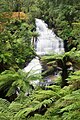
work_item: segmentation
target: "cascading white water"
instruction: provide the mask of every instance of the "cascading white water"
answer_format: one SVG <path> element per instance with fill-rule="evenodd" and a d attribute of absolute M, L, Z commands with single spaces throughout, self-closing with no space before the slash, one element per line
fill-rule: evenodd
<path fill-rule="evenodd" d="M 31 74 L 34 75 L 32 74 L 37 74 L 41 73 L 42 67 L 41 65 L 38 57 L 34 58 L 32 60 L 28 65 L 28 66 L 25 67 L 24 69 L 25 70 L 23 71 L 30 72 L 30 76 Z"/>
<path fill-rule="evenodd" d="M 36 48 L 34 49 L 36 49 L 36 53 L 39 55 L 42 55 L 56 53 L 62 53 L 64 50 L 62 39 L 58 37 L 54 34 L 55 33 L 51 31 L 53 30 L 48 29 L 48 27 L 46 23 L 40 19 L 36 19 L 36 30 L 39 34 L 39 37 L 36 39 L 38 40 L 33 43 L 36 44 Z M 36 71 L 37 73 L 41 73 L 41 71 L 42 67 L 38 58 L 34 58 L 28 65 L 28 66 L 25 67 L 24 70 L 26 72 L 32 71 Z"/>
<path fill-rule="evenodd" d="M 39 34 L 39 36 L 37 40 L 36 46 L 35 50 L 36 48 L 36 53 L 39 55 L 51 54 L 56 53 L 62 53 L 64 50 L 63 43 L 62 39 L 56 36 L 52 30 L 48 29 L 48 27 L 46 23 L 43 23 L 45 22 L 40 19 L 36 19 L 36 30 Z"/>

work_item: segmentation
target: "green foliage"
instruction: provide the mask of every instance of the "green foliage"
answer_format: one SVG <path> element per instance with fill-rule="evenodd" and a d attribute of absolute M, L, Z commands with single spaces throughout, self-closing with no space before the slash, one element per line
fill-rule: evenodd
<path fill-rule="evenodd" d="M 12 118 L 13 114 L 8 107 L 9 107 L 10 104 L 7 100 L 3 99 L 0 98 L 0 120 L 10 120 Z M 10 114 L 10 112 L 11 112 L 11 113 Z M 11 117 L 10 118 L 10 116 L 11 116 Z"/>
<path fill-rule="evenodd" d="M 26 11 L 30 19 L 26 21 L 22 20 L 10 20 L 7 25 L 1 33 L 0 36 L 0 73 L 1 71 L 0 78 L 0 96 L 4 98 L 10 97 L 12 98 L 15 93 L 17 88 L 20 88 L 20 93 L 14 101 L 10 103 L 7 100 L 0 98 L 0 120 L 58 120 L 80 120 L 80 41 L 79 43 L 80 35 L 80 24 L 79 26 L 80 18 L 80 11 L 79 13 L 80 7 L 79 0 L 53 0 L 34 0 L 26 0 L 28 1 L 22 0 L 1 0 L 0 2 L 1 8 L 1 12 L 16 11 Z M 42 74 L 46 74 L 52 71 L 52 73 L 54 72 L 54 68 L 57 67 L 60 69 L 60 74 L 63 74 L 56 80 L 55 78 L 55 81 L 56 85 L 48 86 L 46 86 L 44 90 L 40 88 L 36 88 L 35 90 L 31 91 L 30 82 L 32 80 L 41 79 L 41 76 L 28 73 L 24 73 L 21 69 L 20 71 L 19 67 L 22 69 L 26 62 L 29 62 L 34 56 L 33 48 L 30 47 L 32 47 L 30 41 L 32 37 L 36 37 L 39 35 L 34 31 L 35 29 L 34 22 L 35 18 L 41 18 L 45 20 L 48 24 L 50 28 L 54 28 L 53 31 L 59 35 L 63 40 L 67 40 L 70 36 L 74 37 L 74 41 L 72 41 L 72 43 L 68 43 L 68 48 L 73 43 L 76 48 L 74 48 L 70 51 L 60 55 L 58 54 L 46 56 L 42 57 L 41 60 L 45 63 L 49 69 L 44 73 Z M 67 86 L 63 86 L 63 88 L 61 88 L 61 81 L 66 82 L 67 79 Z M 73 70 L 71 73 L 69 70 L 70 64 L 73 68 Z M 3 21 L 2 14 L 0 14 L 0 20 Z M 65 70 L 67 75 L 65 78 Z M 10 67 L 15 68 L 13 69 L 9 69 Z M 52 67 L 48 67 L 49 65 Z M 28 95 L 27 93 L 29 93 L 29 97 Z M 8 69 L 10 70 L 5 70 Z"/>
<path fill-rule="evenodd" d="M 36 80 L 39 79 L 40 81 L 40 76 L 38 74 L 36 75 L 37 74 L 33 75 L 29 75 L 29 71 L 28 73 L 23 72 L 22 70 L 18 70 L 17 72 L 13 69 L 11 70 L 7 70 L 1 73 L 0 76 L 0 94 L 3 90 L 3 95 L 10 97 L 11 96 L 17 94 L 16 92 L 19 87 L 20 91 L 20 94 L 22 91 L 25 95 L 25 93 L 30 91 L 30 88 L 32 91 L 31 85 L 30 87 L 30 83 L 32 80 Z"/>
<path fill-rule="evenodd" d="M 0 109 L 2 109 L 1 113 L 0 111 L 1 117 L 0 115 L 1 119 L 4 118 L 4 120 L 8 119 L 13 120 L 27 120 L 25 119 L 33 120 L 40 119 L 45 120 L 50 119 L 68 120 L 66 119 L 71 120 L 80 119 L 80 114 L 79 116 L 80 110 L 80 86 L 78 83 L 79 87 L 75 88 L 72 86 L 74 85 L 73 81 L 75 81 L 75 84 L 77 79 L 79 81 L 80 74 L 80 71 L 76 71 L 78 72 L 74 72 L 73 75 L 69 76 L 68 81 L 72 81 L 68 83 L 71 85 L 60 88 L 60 86 L 56 86 L 56 85 L 46 87 L 47 90 L 38 89 L 32 92 L 32 94 L 26 97 L 27 96 L 23 96 L 25 95 L 21 93 L 14 102 L 11 103 L 11 104 L 5 100 L 0 99 Z M 1 74 L 4 75 L 4 73 L 8 73 L 8 70 Z M 22 77 L 20 79 L 20 72 L 18 72 L 20 80 Z M 7 113 L 7 118 L 5 118 L 5 116 Z"/>
<path fill-rule="evenodd" d="M 41 58 L 43 62 L 44 60 L 47 64 L 51 64 L 50 63 L 54 65 L 56 61 L 57 62 L 61 60 L 63 63 L 65 58 L 67 61 L 65 62 L 71 61 L 71 63 L 73 63 L 74 68 L 78 68 L 80 61 L 80 51 L 78 50 L 75 49 L 77 48 L 73 48 L 71 51 L 67 52 L 63 53 L 65 54 L 59 54 L 61 55 L 57 54 L 46 56 L 44 56 Z"/>
<path fill-rule="evenodd" d="M 34 53 L 30 45 L 30 41 L 32 36 L 31 28 L 32 30 L 31 26 L 30 26 L 24 21 L 10 21 L 12 22 L 8 25 L 7 26 L 3 32 L 1 33 L 0 38 L 0 47 L 1 45 L 0 49 L 1 53 L 0 58 L 0 64 L 3 64 L 1 65 L 2 67 L 2 71 L 4 67 L 5 68 L 7 69 L 11 66 L 13 66 L 15 69 L 17 65 L 22 68 L 26 62 L 30 61 L 33 58 L 34 54 Z"/>
<path fill-rule="evenodd" d="M 80 70 L 73 73 L 73 74 L 68 77 L 70 78 L 67 78 L 68 82 L 68 83 L 73 85 L 73 89 L 76 90 L 76 89 L 80 89 Z"/>
<path fill-rule="evenodd" d="M 10 105 L 7 103 L 5 104 L 8 104 L 6 109 L 9 110 L 8 112 L 7 110 L 7 114 L 11 116 L 8 116 L 10 120 L 24 120 L 22 119 L 26 120 L 28 119 L 30 120 L 43 119 L 41 120 L 53 119 L 57 120 L 57 119 L 61 120 L 65 119 L 63 120 L 70 120 L 74 119 L 73 120 L 77 119 L 79 120 L 80 118 L 80 114 L 79 116 L 80 110 L 80 89 L 74 90 L 73 89 L 71 85 L 69 86 L 67 86 L 61 89 L 59 86 L 54 85 L 50 87 L 47 87 L 52 89 L 50 90 L 40 90 L 42 89 L 33 92 L 30 96 L 26 97 L 22 97 L 21 95 L 21 97 L 16 99 L 14 103 L 13 101 Z M 14 114 L 10 114 L 10 111 L 13 113 Z M 20 102 L 21 100 L 22 98 L 22 102 Z M 5 118 L 4 114 L 3 115 Z"/>
<path fill-rule="evenodd" d="M 80 17 L 79 6 L 80 6 L 79 1 L 75 2 L 75 0 L 70 1 L 68 0 L 62 1 L 64 0 L 56 0 L 58 1 L 54 0 L 55 1 L 49 0 L 51 1 L 45 1 L 45 6 L 43 6 L 44 10 L 42 10 L 42 17 L 48 24 L 50 28 L 53 28 L 53 31 L 59 35 L 63 40 L 68 39 L 69 36 L 73 36 L 74 38 L 74 35 L 76 39 L 78 37 L 77 33 L 76 36 L 74 32 L 78 31 L 79 29 L 76 27 L 75 29 L 73 25 L 74 21 L 76 23 L 78 23 L 80 19 L 79 15 Z"/>
<path fill-rule="evenodd" d="M 61 77 L 60 81 L 58 78 L 57 84 L 61 85 L 61 87 L 63 87 L 67 85 L 68 85 L 67 80 L 68 76 L 74 72 L 72 71 L 80 70 L 80 51 L 75 49 L 74 47 L 71 51 L 67 52 L 63 53 L 65 54 L 59 54 L 61 55 L 57 54 L 45 56 L 44 55 L 41 59 L 43 63 L 47 66 L 47 70 L 41 74 L 44 76 L 50 75 L 53 74 L 51 75 L 55 74 L 55 70 L 58 70 L 59 72 L 59 74 Z M 75 85 L 75 82 L 74 83 Z"/>
<path fill-rule="evenodd" d="M 16 12 L 24 10 L 24 5 L 25 7 L 26 1 L 24 0 L 6 0 L 8 1 L 4 0 L 1 0 L 0 3 L 1 7 L 1 11 L 4 12 L 11 12 L 15 11 Z"/>

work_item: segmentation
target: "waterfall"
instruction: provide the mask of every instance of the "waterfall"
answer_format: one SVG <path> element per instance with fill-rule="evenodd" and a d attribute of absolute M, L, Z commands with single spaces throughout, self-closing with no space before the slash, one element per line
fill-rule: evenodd
<path fill-rule="evenodd" d="M 48 26 L 43 20 L 39 19 L 34 20 L 36 21 L 36 30 L 39 34 L 39 38 L 38 36 L 37 41 L 35 40 L 34 44 L 36 44 L 36 45 L 35 49 L 37 54 L 39 55 L 43 55 L 57 53 L 58 54 L 59 52 L 59 54 L 63 52 L 64 50 L 63 43 L 62 39 L 56 36 L 52 30 L 48 29 Z M 42 67 L 38 58 L 34 58 L 28 65 L 28 66 L 25 67 L 24 70 L 26 72 L 32 71 L 36 71 L 36 73 L 41 73 Z"/>
<path fill-rule="evenodd" d="M 36 48 L 36 52 L 38 55 L 42 55 L 49 54 L 58 53 L 58 54 L 63 52 L 64 50 L 63 43 L 62 39 L 56 36 L 52 30 L 48 29 L 48 27 L 46 23 L 43 23 L 45 22 L 40 19 L 36 19 L 36 30 L 39 34 L 39 38 L 38 36 L 36 46 L 35 50 Z"/>
<path fill-rule="evenodd" d="M 28 64 L 29 65 L 24 68 L 24 71 L 29 72 L 30 72 L 30 76 L 32 74 L 37 74 L 41 73 L 42 67 L 41 65 L 38 57 L 33 58 L 32 61 Z"/>

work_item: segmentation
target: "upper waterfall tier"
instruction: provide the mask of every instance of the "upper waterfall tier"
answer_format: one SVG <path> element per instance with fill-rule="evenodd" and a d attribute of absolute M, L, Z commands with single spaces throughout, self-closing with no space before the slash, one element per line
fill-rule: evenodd
<path fill-rule="evenodd" d="M 37 38 L 37 42 L 35 41 L 36 46 L 35 50 L 36 48 L 36 52 L 38 55 L 42 55 L 56 53 L 62 53 L 64 50 L 63 42 L 61 38 L 57 37 L 52 30 L 48 29 L 48 27 L 46 23 L 42 20 L 40 19 L 36 19 L 36 30 L 39 34 L 39 37 Z"/>

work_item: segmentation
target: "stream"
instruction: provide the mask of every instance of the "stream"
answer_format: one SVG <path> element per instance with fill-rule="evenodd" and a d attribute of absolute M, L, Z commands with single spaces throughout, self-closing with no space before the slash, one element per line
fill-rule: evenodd
<path fill-rule="evenodd" d="M 35 38 L 34 43 L 36 54 L 40 56 L 47 55 L 55 53 L 60 54 L 64 52 L 64 48 L 63 41 L 61 38 L 57 37 L 55 33 L 50 29 L 49 30 L 48 26 L 43 20 L 39 19 L 35 19 L 36 25 L 36 32 L 38 32 L 39 36 L 37 39 L 37 42 Z M 25 72 L 31 72 L 28 74 L 34 74 L 43 72 L 42 71 L 42 67 L 40 61 L 38 57 L 33 58 L 32 60 L 24 69 Z M 49 80 L 50 82 L 50 79 Z"/>

